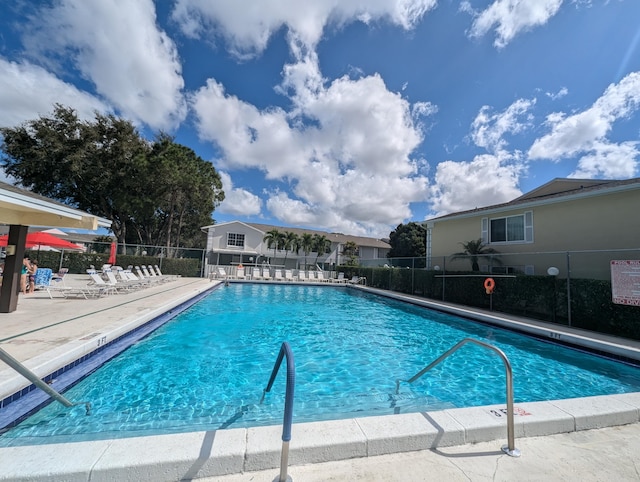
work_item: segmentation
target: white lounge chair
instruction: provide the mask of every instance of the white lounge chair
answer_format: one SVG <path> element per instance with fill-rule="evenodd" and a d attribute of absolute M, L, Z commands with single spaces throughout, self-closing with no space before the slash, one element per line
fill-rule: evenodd
<path fill-rule="evenodd" d="M 354 276 L 352 278 L 348 283 L 354 285 L 361 284 L 365 284 L 366 286 L 366 278 L 362 277 Z"/>
<path fill-rule="evenodd" d="M 324 277 L 324 274 L 322 270 L 316 272 L 317 276 L 317 278 L 316 279 L 321 282 L 329 282 L 330 280 Z"/>
<path fill-rule="evenodd" d="M 337 277 L 335 280 L 336 283 L 346 283 L 347 281 L 344 276 L 344 274 L 343 272 L 339 272 Z"/>
<path fill-rule="evenodd" d="M 107 279 L 103 279 L 98 273 L 90 272 L 88 273 L 91 279 L 89 283 L 106 289 L 108 293 L 123 293 L 128 291 L 125 287 L 118 283 L 113 272 L 109 269 L 103 270 L 103 274 Z"/>
<path fill-rule="evenodd" d="M 272 278 L 270 272 L 270 268 L 264 268 L 262 274 L 263 279 L 267 280 L 271 280 Z"/>
<path fill-rule="evenodd" d="M 284 281 L 284 276 L 281 269 L 275 269 L 274 272 L 274 280 L 279 281 Z"/>
<path fill-rule="evenodd" d="M 298 281 L 307 281 L 308 279 L 307 275 L 305 270 L 299 270 L 298 273 Z"/>
<path fill-rule="evenodd" d="M 218 266 L 215 271 L 211 272 L 210 276 L 210 280 L 217 279 L 227 279 L 228 277 L 227 273 L 224 267 Z"/>
<path fill-rule="evenodd" d="M 245 268 L 243 267 L 238 267 L 236 271 L 236 278 L 240 279 L 244 279 L 246 278 L 245 273 Z"/>
<path fill-rule="evenodd" d="M 258 280 L 262 279 L 262 276 L 260 272 L 260 268 L 255 267 L 255 268 L 252 269 L 252 273 L 251 278 L 253 280 Z"/>
<path fill-rule="evenodd" d="M 287 281 L 294 281 L 293 274 L 292 270 L 288 270 L 290 269 L 286 270 L 285 269 L 284 278 Z"/>

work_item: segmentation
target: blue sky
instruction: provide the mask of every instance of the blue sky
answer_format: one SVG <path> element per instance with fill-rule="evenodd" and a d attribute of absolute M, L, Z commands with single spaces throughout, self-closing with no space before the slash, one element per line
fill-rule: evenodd
<path fill-rule="evenodd" d="M 233 220 L 310 228 L 385 238 L 396 225 L 460 210 L 506 202 L 557 177 L 623 179 L 639 176 L 640 122 L 640 1 L 636 0 L 260 0 L 135 0 L 48 0 L 3 2 L 0 20 L 0 126 L 12 126 L 51 112 L 54 102 L 72 106 L 84 117 L 92 117 L 94 110 L 113 113 L 132 120 L 146 137 L 163 130 L 213 164 L 223 177 L 226 200 L 213 215 L 217 223 Z"/>

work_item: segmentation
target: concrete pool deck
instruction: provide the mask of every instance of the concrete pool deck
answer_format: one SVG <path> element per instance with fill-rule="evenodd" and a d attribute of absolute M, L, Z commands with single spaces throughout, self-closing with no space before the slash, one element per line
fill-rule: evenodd
<path fill-rule="evenodd" d="M 640 393 L 515 404 L 515 446 L 522 451 L 522 458 L 507 457 L 500 449 L 508 439 L 503 405 L 298 424 L 294 421 L 289 457 L 290 473 L 294 480 L 570 480 L 639 480 L 640 471 Z M 274 426 L 72 443 L 0 448 L 0 480 L 131 480 L 170 481 L 198 479 L 227 481 L 272 480 L 279 474 L 282 427 Z M 96 348 L 213 287 L 207 279 L 185 278 L 142 290 L 93 300 L 53 298 L 42 292 L 20 298 L 17 312 L 0 315 L 0 346 L 42 377 Z M 0 400 L 30 383 L 0 362 Z M 554 337 L 590 338 L 580 331 L 514 318 L 509 322 L 526 324 Z M 637 343 L 609 337 L 584 342 L 616 347 L 628 356 L 640 353 Z M 69 283 L 85 283 L 85 277 L 72 277 Z M 479 317 L 496 315 L 479 312 Z"/>

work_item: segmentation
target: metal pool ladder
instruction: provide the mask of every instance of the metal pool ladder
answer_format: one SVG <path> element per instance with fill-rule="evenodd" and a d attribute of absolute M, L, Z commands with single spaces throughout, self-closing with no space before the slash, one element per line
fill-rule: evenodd
<path fill-rule="evenodd" d="M 286 355 L 287 363 L 286 381 L 285 404 L 283 423 L 281 462 L 280 475 L 276 482 L 285 482 L 293 480 L 287 475 L 288 465 L 289 443 L 291 439 L 291 434 L 293 407 L 295 380 L 295 366 L 293 354 L 288 342 L 283 342 L 266 388 L 264 389 L 260 403 L 261 405 L 265 397 L 266 393 L 270 391 L 283 359 Z"/>
<path fill-rule="evenodd" d="M 20 374 L 30 381 L 37 387 L 41 389 L 51 397 L 68 408 L 73 406 L 85 404 L 86 414 L 90 415 L 91 403 L 89 402 L 71 402 L 43 381 L 34 373 L 12 356 L 0 347 L 0 359 Z"/>
<path fill-rule="evenodd" d="M 408 383 L 412 383 L 422 376 L 428 371 L 467 343 L 472 343 L 488 349 L 498 354 L 502 359 L 505 367 L 506 375 L 506 391 L 507 413 L 507 428 L 508 444 L 502 447 L 503 452 L 513 457 L 518 457 L 522 454 L 519 449 L 515 448 L 514 437 L 514 418 L 513 395 L 512 370 L 510 362 L 502 350 L 490 344 L 471 338 L 465 338 L 459 342 L 407 381 Z M 402 380 L 396 380 L 396 394 L 399 394 L 399 385 Z"/>

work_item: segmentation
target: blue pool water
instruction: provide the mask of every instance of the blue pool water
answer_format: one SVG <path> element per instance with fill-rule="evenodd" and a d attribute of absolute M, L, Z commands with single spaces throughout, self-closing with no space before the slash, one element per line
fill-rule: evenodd
<path fill-rule="evenodd" d="M 309 286 L 233 284 L 219 289 L 64 393 L 71 400 L 92 402 L 92 415 L 85 415 L 84 407 L 65 408 L 54 402 L 0 437 L 0 445 L 32 444 L 280 424 L 283 416 L 285 375 L 284 365 L 264 403 L 259 403 L 283 340 L 290 343 L 296 363 L 294 422 L 324 420 L 505 403 L 505 369 L 497 354 L 469 343 L 412 385 L 403 382 L 399 395 L 395 393 L 395 379 L 406 380 L 466 336 L 487 342 L 503 350 L 512 363 L 515 402 L 547 400 L 640 391 L 640 369 L 474 322 L 351 289 Z"/>

